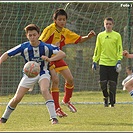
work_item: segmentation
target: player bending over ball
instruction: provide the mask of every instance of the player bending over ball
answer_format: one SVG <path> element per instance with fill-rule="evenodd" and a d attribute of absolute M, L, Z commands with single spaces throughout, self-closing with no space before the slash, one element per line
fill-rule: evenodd
<path fill-rule="evenodd" d="M 39 39 L 47 43 L 51 43 L 57 46 L 62 50 L 62 47 L 66 45 L 67 44 L 75 44 L 84 42 L 95 36 L 95 32 L 93 30 L 89 32 L 89 34 L 85 36 L 81 36 L 73 32 L 66 28 L 65 28 L 67 20 L 67 14 L 65 10 L 60 8 L 55 11 L 53 15 L 53 19 L 54 23 L 51 24 L 44 29 Z M 78 111 L 77 110 L 71 102 L 70 99 L 72 97 L 72 93 L 74 89 L 74 84 L 73 77 L 70 70 L 68 66 L 64 60 L 61 60 L 57 61 L 51 62 L 50 66 L 50 70 L 52 79 L 51 91 L 53 98 L 55 102 L 55 106 L 56 112 L 59 117 L 64 117 L 68 115 L 64 112 L 62 110 L 59 103 L 59 79 L 57 73 L 57 72 L 61 74 L 65 80 L 64 90 L 65 92 L 62 102 L 65 105 L 70 109 L 70 111 L 74 113 Z"/>
<path fill-rule="evenodd" d="M 131 79 L 127 81 L 124 85 L 127 91 L 128 91 L 132 98 L 133 96 L 133 76 Z M 125 56 L 127 58 L 133 58 L 133 54 L 128 54 L 130 53 L 126 50 L 123 51 L 123 56 Z"/>
<path fill-rule="evenodd" d="M 3 114 L 1 119 L 0 120 L 1 123 L 6 123 L 6 122 L 11 114 L 15 109 L 17 105 L 28 91 L 30 89 L 32 90 L 34 87 L 35 83 L 39 82 L 40 89 L 44 98 L 46 102 L 45 103 L 49 113 L 52 124 L 57 124 L 58 122 L 57 116 L 55 111 L 54 102 L 54 101 L 51 94 L 50 95 L 49 89 L 50 79 L 49 68 L 47 67 L 49 62 L 61 59 L 65 57 L 66 56 L 64 52 L 60 50 L 59 49 L 59 48 L 51 44 L 48 45 L 38 39 L 40 35 L 40 31 L 39 27 L 34 24 L 30 24 L 24 28 L 25 32 L 26 32 L 26 36 L 29 41 L 23 43 L 9 50 L 3 54 L 0 58 L 0 65 L 10 57 L 17 55 L 19 55 L 23 57 L 26 63 L 29 61 L 35 61 L 39 63 L 40 65 L 40 74 L 37 76 L 33 78 L 29 78 L 26 74 L 24 74 L 18 86 L 16 93 L 12 99 L 11 99 L 6 108 L 4 113 Z M 51 57 L 52 53 L 56 55 Z"/>

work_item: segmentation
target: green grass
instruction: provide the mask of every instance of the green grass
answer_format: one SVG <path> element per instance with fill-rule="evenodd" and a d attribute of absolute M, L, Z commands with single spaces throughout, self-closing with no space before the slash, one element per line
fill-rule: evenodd
<path fill-rule="evenodd" d="M 114 108 L 105 108 L 104 109 L 103 104 L 75 104 L 76 107 L 78 111 L 77 113 L 73 113 L 69 112 L 69 109 L 65 106 L 61 105 L 64 112 L 65 111 L 68 115 L 68 117 L 64 118 L 59 118 L 59 124 L 55 125 L 51 125 L 50 121 L 49 120 L 49 115 L 45 105 L 35 105 L 31 104 L 27 105 L 19 104 L 16 109 L 11 115 L 9 119 L 6 124 L 1 124 L 0 127 L 0 131 L 133 131 L 133 104 L 123 104 L 123 102 L 132 102 L 133 99 L 131 97 L 127 91 L 117 91 L 117 102 L 122 102 L 118 104 L 116 104 Z M 91 92 L 87 91 L 89 92 L 74 92 L 73 95 L 72 102 L 102 102 L 103 97 L 101 92 Z M 25 95 L 25 96 L 21 102 L 23 103 L 26 102 L 43 102 L 43 99 L 41 95 Z M 0 103 L 8 102 L 12 97 L 12 95 L 8 95 L 10 96 L 1 96 L 0 101 Z M 4 112 L 6 105 L 0 105 L 0 116 Z M 60 100 L 62 99 L 63 95 L 61 92 L 60 96 Z"/>

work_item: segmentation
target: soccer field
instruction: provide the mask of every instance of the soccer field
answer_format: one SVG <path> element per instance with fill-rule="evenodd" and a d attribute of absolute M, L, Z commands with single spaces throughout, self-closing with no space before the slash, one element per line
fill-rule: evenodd
<path fill-rule="evenodd" d="M 100 89 L 99 78 L 99 65 L 97 65 L 97 70 L 92 73 L 92 59 L 96 42 L 96 37 L 104 28 L 103 21 L 105 17 L 113 17 L 115 21 L 114 30 L 120 33 L 122 37 L 123 46 L 123 50 L 125 49 L 133 52 L 133 3 L 131 2 L 107 2 L 100 1 L 86 2 L 59 1 L 55 2 L 49 1 L 42 2 L 24 1 L 5 2 L 1 0 L 0 4 L 1 12 L 0 16 L 1 18 L 1 31 L 0 56 L 6 51 L 26 41 L 27 39 L 24 32 L 24 27 L 28 24 L 33 23 L 39 26 L 42 32 L 44 28 L 53 22 L 53 13 L 58 8 L 64 8 L 68 15 L 66 27 L 71 30 L 82 36 L 86 35 L 93 29 L 97 35 L 84 43 L 73 45 L 67 45 L 63 47 L 63 51 L 68 55 L 64 59 L 71 71 L 74 78 L 74 92 L 71 100 L 77 109 L 77 113 L 71 113 L 67 107 L 61 104 L 62 110 L 68 114 L 68 116 L 64 118 L 59 118 L 59 124 L 55 125 L 51 125 L 49 115 L 43 98 L 40 94 L 40 89 L 37 84 L 31 94 L 26 94 L 12 114 L 6 124 L 0 124 L 0 132 L 6 132 L 10 131 L 15 132 L 31 132 L 35 131 L 46 132 L 71 132 L 69 131 L 76 132 L 107 131 L 111 132 L 116 131 L 124 132 L 133 131 L 133 100 L 128 92 L 122 90 L 122 81 L 127 77 L 125 69 L 128 65 L 133 64 L 133 60 L 123 58 L 121 62 L 122 66 L 122 70 L 119 74 L 117 87 L 121 90 L 117 90 L 116 100 L 116 104 L 114 108 L 106 107 L 103 106 L 103 95 Z M 2 116 L 7 104 L 14 94 L 22 76 L 22 71 L 24 64 L 24 59 L 18 57 L 13 58 L 9 58 L 8 61 L 2 63 L 0 67 L 0 117 Z M 59 74 L 60 101 L 62 101 L 65 82 L 64 78 Z"/>
<path fill-rule="evenodd" d="M 90 91 L 86 92 L 74 92 L 73 95 L 72 101 L 75 105 L 78 111 L 77 113 L 73 113 L 69 112 L 69 110 L 66 106 L 62 105 L 63 110 L 68 114 L 68 116 L 64 118 L 59 118 L 59 124 L 55 125 L 51 125 L 51 123 L 49 120 L 49 116 L 45 105 L 43 99 L 41 95 L 25 95 L 25 96 L 14 112 L 12 113 L 9 119 L 6 124 L 4 124 L 0 125 L 0 131 L 52 131 L 50 132 L 57 131 L 66 131 L 100 131 L 133 131 L 133 110 L 132 99 L 128 93 L 127 91 L 118 91 L 117 94 L 117 102 L 114 108 L 107 107 L 107 108 L 103 107 L 102 95 L 100 91 Z M 2 115 L 7 103 L 12 97 L 11 95 L 7 96 L 2 96 L 0 100 L 0 115 Z M 62 96 L 63 98 L 63 93 L 61 93 L 60 100 L 61 101 Z"/>

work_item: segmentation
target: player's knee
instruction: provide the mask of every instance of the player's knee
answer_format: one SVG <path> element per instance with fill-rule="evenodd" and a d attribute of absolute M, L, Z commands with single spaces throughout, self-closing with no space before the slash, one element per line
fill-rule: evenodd
<path fill-rule="evenodd" d="M 116 88 L 116 82 L 111 80 L 109 80 L 109 88 Z"/>
<path fill-rule="evenodd" d="M 101 81 L 99 82 L 102 90 L 108 89 L 107 88 L 107 80 L 103 80 L 105 81 Z"/>
<path fill-rule="evenodd" d="M 72 84 L 74 83 L 70 84 L 67 82 L 66 81 L 65 86 L 66 88 L 73 89 L 74 88 L 74 84 Z"/>
<path fill-rule="evenodd" d="M 49 93 L 48 89 L 41 89 L 41 92 L 44 98 L 46 98 L 49 94 Z"/>
<path fill-rule="evenodd" d="M 52 83 L 57 84 L 59 83 L 59 79 L 58 76 L 52 76 Z"/>
<path fill-rule="evenodd" d="M 74 84 L 74 80 L 72 76 L 71 78 L 67 79 L 66 82 L 68 84 L 73 86 Z"/>
<path fill-rule="evenodd" d="M 59 84 L 59 79 L 57 78 L 55 78 L 52 80 L 52 84 Z"/>

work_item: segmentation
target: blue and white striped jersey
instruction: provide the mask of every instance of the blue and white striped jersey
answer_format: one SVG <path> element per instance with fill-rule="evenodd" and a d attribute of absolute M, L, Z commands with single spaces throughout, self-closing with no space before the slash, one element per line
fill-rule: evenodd
<path fill-rule="evenodd" d="M 40 64 L 41 72 L 40 70 L 40 75 L 45 74 L 47 72 L 49 72 L 49 66 L 48 68 L 49 63 L 48 62 L 43 60 L 40 58 L 42 55 L 46 56 L 50 58 L 52 55 L 53 54 L 57 54 L 59 50 L 60 49 L 56 46 L 51 44 L 47 44 L 41 41 L 40 42 L 39 46 L 35 47 L 32 46 L 28 40 L 27 42 L 25 42 L 7 51 L 8 55 L 8 56 L 12 57 L 13 56 L 17 56 L 19 55 L 23 57 L 25 61 L 26 64 L 29 61 L 35 61 Z"/>

